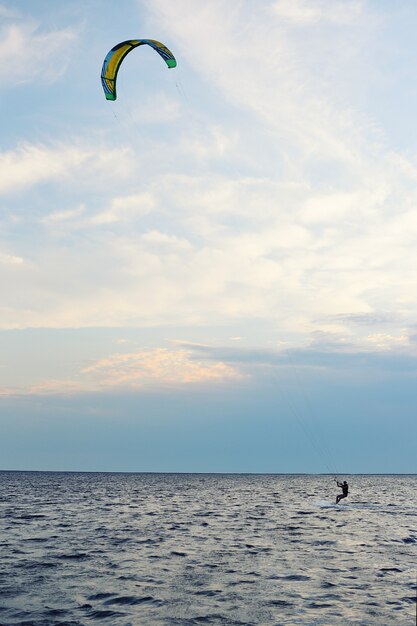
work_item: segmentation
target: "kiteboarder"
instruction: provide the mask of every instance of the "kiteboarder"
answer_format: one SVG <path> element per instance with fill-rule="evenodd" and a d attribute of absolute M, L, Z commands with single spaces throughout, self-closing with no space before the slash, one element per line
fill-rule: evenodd
<path fill-rule="evenodd" d="M 337 495 L 336 500 L 336 504 L 338 504 L 340 500 L 347 497 L 348 495 L 348 489 L 349 487 L 347 482 L 346 480 L 341 483 L 337 481 L 337 486 L 341 488 L 342 489 L 342 493 Z"/>

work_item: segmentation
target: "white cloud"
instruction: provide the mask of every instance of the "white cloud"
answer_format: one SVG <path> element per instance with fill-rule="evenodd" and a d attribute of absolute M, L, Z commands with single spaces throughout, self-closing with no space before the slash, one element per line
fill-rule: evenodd
<path fill-rule="evenodd" d="M 389 213 L 382 222 L 379 213 L 392 192 L 374 193 L 368 191 L 313 193 L 311 189 L 255 179 L 230 181 L 222 177 L 168 177 L 159 180 L 158 189 L 151 183 L 151 196 L 122 196 L 117 196 L 113 204 L 112 222 L 93 223 L 84 213 L 71 219 L 71 213 L 47 225 L 82 221 L 84 235 L 73 245 L 46 248 L 31 254 L 31 261 L 20 268 L 19 275 L 8 282 L 1 322 L 4 328 L 24 326 L 117 326 L 227 323 L 254 318 L 274 320 L 284 338 L 298 333 L 300 338 L 320 329 L 351 337 L 351 331 L 365 338 L 364 332 L 353 323 L 340 321 L 340 315 L 371 314 L 387 308 L 387 293 L 392 310 L 402 309 L 402 325 L 411 319 L 416 306 L 414 258 L 415 224 L 412 205 L 406 211 Z M 126 229 L 116 234 L 107 229 L 134 218 L 138 210 L 142 217 L 133 229 L 128 221 Z M 143 223 L 150 207 L 161 227 L 155 228 Z M 141 200 L 145 201 L 146 211 L 141 210 Z M 392 328 L 399 323 L 393 318 Z"/>
<path fill-rule="evenodd" d="M 191 65 L 238 107 L 251 110 L 277 134 L 276 138 L 287 151 L 290 142 L 304 152 L 304 158 L 310 154 L 316 157 L 342 161 L 357 168 L 361 156 L 358 151 L 360 139 L 358 123 L 363 127 L 363 120 L 353 114 L 351 108 L 341 106 L 339 90 L 344 81 L 349 80 L 352 55 L 358 55 L 363 41 L 357 36 L 348 41 L 349 47 L 341 46 L 337 32 L 326 32 L 327 37 L 319 41 L 294 37 L 286 31 L 279 17 L 271 14 L 269 3 L 259 3 L 254 11 L 250 3 L 228 4 L 218 1 L 197 7 L 189 0 L 183 0 L 174 6 L 157 1 L 153 3 L 154 21 L 167 29 Z M 301 7 L 309 14 L 334 14 L 323 9 L 330 3 L 304 5 L 295 2 L 302 14 Z M 374 22 L 369 15 L 362 15 L 370 31 Z M 358 3 L 349 3 L 351 10 L 344 13 L 354 12 Z M 342 14 L 341 3 L 337 3 L 337 12 Z M 335 74 L 329 75 L 329 66 L 335 69 Z M 183 17 L 179 21 L 178 12 Z"/>
<path fill-rule="evenodd" d="M 178 99 L 174 99 L 163 92 L 152 91 L 152 98 L 144 98 L 134 107 L 130 114 L 131 117 L 135 123 L 142 127 L 146 124 L 150 124 L 173 123 L 181 117 L 180 105 Z M 154 106 L 156 101 L 159 106 Z"/>
<path fill-rule="evenodd" d="M 392 335 L 381 333 L 377 333 L 370 335 L 369 334 L 367 338 L 373 349 L 386 350 L 399 349 L 397 348 L 408 347 L 410 344 L 410 339 L 407 334 L 397 335 Z"/>
<path fill-rule="evenodd" d="M 78 185 L 94 176 L 108 175 L 110 171 L 115 178 L 119 176 L 125 177 L 131 170 L 130 149 L 114 149 L 111 154 L 100 149 L 100 145 L 94 148 L 81 144 L 63 145 L 24 144 L 15 149 L 0 153 L 0 194 L 10 194 L 18 193 L 33 185 L 55 180 L 64 181 L 78 173 L 78 180 L 73 182 Z"/>
<path fill-rule="evenodd" d="M 91 219 L 91 223 L 96 224 L 108 224 L 120 221 L 130 221 L 144 216 L 151 212 L 155 205 L 155 200 L 153 195 L 148 192 L 142 192 L 136 194 L 113 198 L 109 208 L 95 215 Z"/>
<path fill-rule="evenodd" d="M 57 211 L 51 213 L 44 218 L 41 219 L 41 222 L 45 224 L 55 224 L 63 222 L 65 223 L 72 220 L 77 219 L 85 212 L 85 206 L 86 205 L 82 204 L 74 208 L 65 210 Z"/>
<path fill-rule="evenodd" d="M 199 128 L 199 132 L 189 133 L 186 136 L 181 138 L 177 149 L 183 152 L 190 157 L 197 160 L 221 159 L 231 153 L 235 157 L 238 147 L 238 136 L 236 131 L 225 128 L 218 125 L 210 125 L 206 124 L 203 131 Z"/>
<path fill-rule="evenodd" d="M 350 24 L 361 16 L 363 9 L 363 2 L 359 0 L 316 0 L 313 2 L 310 0 L 277 0 L 273 5 L 272 10 L 278 17 L 289 20 L 301 25 L 312 23 L 320 20 L 344 24 Z"/>
<path fill-rule="evenodd" d="M 14 9 L 12 9 L 2 4 L 0 6 L 0 16 L 4 18 L 18 18 L 20 15 L 20 13 Z"/>
<path fill-rule="evenodd" d="M 5 253 L 0 252 L 0 264 L 11 265 L 20 265 L 24 263 L 24 259 L 22 257 Z"/>
<path fill-rule="evenodd" d="M 97 376 L 101 386 L 142 388 L 154 384 L 180 385 L 213 382 L 223 382 L 233 379 L 241 379 L 242 375 L 233 368 L 220 362 L 213 363 L 193 359 L 192 350 L 178 350 L 172 351 L 162 348 L 152 350 L 126 354 L 117 354 L 105 359 L 100 360 L 83 370 L 82 373 Z"/>
<path fill-rule="evenodd" d="M 191 350 L 187 349 L 168 350 L 164 348 L 157 348 L 132 353 L 114 354 L 96 361 L 81 370 L 71 378 L 48 380 L 24 387 L 16 388 L 8 387 L 0 388 L 0 396 L 66 394 L 117 391 L 125 390 L 142 391 L 153 389 L 182 387 L 192 385 L 226 384 L 230 382 L 241 380 L 246 376 L 235 368 L 220 361 L 207 360 L 194 358 Z"/>
<path fill-rule="evenodd" d="M 148 109 L 150 99 L 133 112 L 140 125 L 141 141 L 125 115 L 115 142 L 104 139 L 107 129 L 87 131 L 83 141 L 60 142 L 53 145 L 23 145 L 0 155 L 0 190 L 14 200 L 22 220 L 13 231 L 14 242 L 24 233 L 35 184 L 50 183 L 35 216 L 38 245 L 29 242 L 22 267 L 2 269 L 8 288 L 1 326 L 114 326 L 196 324 L 232 324 L 237 320 L 261 319 L 277 326 L 283 334 L 305 339 L 312 331 L 336 332 L 351 339 L 354 333 L 367 343 L 364 331 L 347 318 L 360 314 L 376 315 L 388 309 L 401 313 L 401 324 L 408 324 L 415 314 L 417 296 L 415 292 L 416 168 L 411 155 L 381 149 L 382 138 L 356 105 L 354 78 L 360 76 L 372 45 L 375 21 L 367 3 L 352 2 L 331 4 L 327 2 L 227 3 L 217 0 L 204 4 L 181 0 L 174 4 L 153 0 L 150 19 L 175 46 L 191 97 L 175 123 L 162 129 L 148 126 L 155 119 L 140 116 Z M 176 116 L 178 103 L 158 88 L 154 99 Z M 396 337 L 397 317 L 386 332 Z M 228 331 L 229 336 L 246 335 L 242 328 Z M 19 258 L 18 245 L 4 248 Z M 7 271 L 14 272 L 12 281 L 7 279 Z"/>
<path fill-rule="evenodd" d="M 69 63 L 71 48 L 77 37 L 76 32 L 70 28 L 47 32 L 39 31 L 38 24 L 29 21 L 4 25 L 0 30 L 0 57 L 2 61 L 0 68 L 0 80 L 2 84 L 6 83 L 8 87 L 21 83 L 40 82 L 53 82 L 65 72 Z"/>

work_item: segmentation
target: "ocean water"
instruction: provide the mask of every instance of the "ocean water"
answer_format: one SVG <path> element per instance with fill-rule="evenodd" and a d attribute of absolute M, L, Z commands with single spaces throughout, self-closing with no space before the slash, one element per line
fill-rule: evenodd
<path fill-rule="evenodd" d="M 332 504 L 338 490 L 330 476 L 146 474 L 0 472 L 0 626 L 161 625 L 217 625 L 414 626 L 416 619 L 417 522 L 417 476 L 350 476 L 350 497 L 337 507 Z"/>

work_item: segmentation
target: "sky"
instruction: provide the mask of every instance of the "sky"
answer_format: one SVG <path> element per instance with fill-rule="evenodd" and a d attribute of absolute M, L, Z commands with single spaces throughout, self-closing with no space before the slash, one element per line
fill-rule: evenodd
<path fill-rule="evenodd" d="M 417 10 L 413 0 L 393 3 L 387 0 L 139 0 L 0 0 L 0 465 L 0 469 L 109 471 L 232 472 L 417 473 L 417 59 Z M 103 59 L 114 44 L 134 37 L 161 40 L 176 56 L 178 67 L 170 70 L 147 45 L 130 52 L 119 71 L 116 102 L 106 101 L 99 78 Z"/>

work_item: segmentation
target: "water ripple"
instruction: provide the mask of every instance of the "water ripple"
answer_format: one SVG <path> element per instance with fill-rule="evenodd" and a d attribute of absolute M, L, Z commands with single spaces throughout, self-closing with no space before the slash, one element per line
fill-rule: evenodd
<path fill-rule="evenodd" d="M 355 476 L 349 480 L 353 493 L 343 505 L 334 505 L 334 482 L 327 476 L 183 475 L 0 472 L 0 626 L 91 626 L 97 623 L 125 626 L 269 625 L 279 626 L 410 626 L 415 617 L 415 564 L 417 560 L 417 534 L 413 520 L 417 513 L 414 501 L 417 484 L 416 476 L 378 477 L 380 501 L 375 500 L 375 477 Z M 395 503 L 388 499 L 395 492 Z"/>

